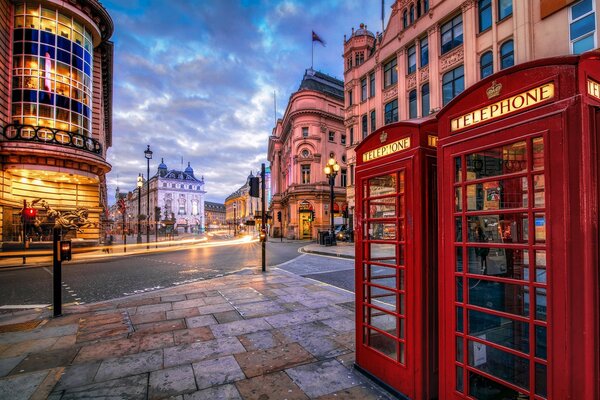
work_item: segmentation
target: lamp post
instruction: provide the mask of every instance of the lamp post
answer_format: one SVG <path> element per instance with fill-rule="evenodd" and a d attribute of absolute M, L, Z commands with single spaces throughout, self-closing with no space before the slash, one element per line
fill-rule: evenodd
<path fill-rule="evenodd" d="M 146 237 L 147 249 L 149 249 L 149 233 L 150 227 L 149 222 L 150 198 L 149 194 L 150 192 L 150 183 L 149 174 L 150 166 L 150 162 L 153 153 L 150 149 L 150 145 L 147 145 L 147 149 L 144 152 L 145 157 L 147 160 L 147 206 L 146 223 L 147 221 Z"/>
<path fill-rule="evenodd" d="M 142 241 L 141 228 L 140 223 L 141 225 L 141 190 L 143 183 L 143 179 L 141 174 L 138 174 L 137 181 L 138 197 L 137 230 L 137 242 L 139 245 Z"/>
<path fill-rule="evenodd" d="M 336 244 L 335 240 L 335 236 L 334 219 L 334 190 L 335 178 L 340 168 L 337 162 L 334 158 L 330 158 L 327 164 L 324 169 L 325 175 L 329 178 L 330 192 L 330 207 L 331 225 L 332 245 Z"/>
<path fill-rule="evenodd" d="M 237 209 L 237 205 L 234 201 L 233 205 L 234 215 L 233 224 L 234 222 L 234 237 L 238 236 L 237 235 L 237 226 L 236 215 Z"/>

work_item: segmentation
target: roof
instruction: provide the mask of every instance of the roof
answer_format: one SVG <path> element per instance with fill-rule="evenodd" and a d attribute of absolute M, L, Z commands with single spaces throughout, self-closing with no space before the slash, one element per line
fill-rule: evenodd
<path fill-rule="evenodd" d="M 205 210 L 208 209 L 216 209 L 220 210 L 225 211 L 225 204 L 221 203 L 217 203 L 213 202 L 205 201 Z"/>
<path fill-rule="evenodd" d="M 315 90 L 336 98 L 342 101 L 344 100 L 344 85 L 343 81 L 323 73 L 316 71 L 311 68 L 306 70 L 305 74 L 299 88 L 299 91 L 304 89 L 309 90 Z"/>

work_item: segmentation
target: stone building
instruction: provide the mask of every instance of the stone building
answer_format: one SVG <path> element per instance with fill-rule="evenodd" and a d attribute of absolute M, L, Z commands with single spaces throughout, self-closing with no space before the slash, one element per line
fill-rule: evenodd
<path fill-rule="evenodd" d="M 232 232 L 254 232 L 256 229 L 256 225 L 248 225 L 256 223 L 255 218 L 259 218 L 261 207 L 261 199 L 257 197 L 251 197 L 249 183 L 251 178 L 256 176 L 260 177 L 260 170 L 254 175 L 251 171 L 245 183 L 241 187 L 231 194 L 225 200 L 226 218 L 226 223 Z"/>
<path fill-rule="evenodd" d="M 224 203 L 217 203 L 213 202 L 205 201 L 205 222 L 207 230 L 214 229 L 218 229 L 226 226 L 226 211 Z"/>

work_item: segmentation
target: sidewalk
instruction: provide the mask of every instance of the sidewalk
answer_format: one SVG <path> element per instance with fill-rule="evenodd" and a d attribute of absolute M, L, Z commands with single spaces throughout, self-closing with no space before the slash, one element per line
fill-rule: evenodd
<path fill-rule="evenodd" d="M 303 247 L 301 251 L 305 253 L 311 253 L 315 254 L 324 255 L 334 256 L 342 258 L 355 259 L 355 248 L 354 243 L 342 242 L 337 242 L 337 246 L 326 246 L 320 245 L 316 243 L 312 243 L 308 245 Z"/>
<path fill-rule="evenodd" d="M 0 392 L 5 399 L 74 399 L 96 397 L 143 399 L 322 399 L 390 399 L 389 395 L 353 369 L 354 353 L 354 295 L 336 288 L 300 277 L 275 268 L 264 274 L 258 268 L 232 275 L 100 303 L 65 307 L 65 316 L 53 320 L 47 310 L 27 311 L 0 321 L 0 344 Z"/>

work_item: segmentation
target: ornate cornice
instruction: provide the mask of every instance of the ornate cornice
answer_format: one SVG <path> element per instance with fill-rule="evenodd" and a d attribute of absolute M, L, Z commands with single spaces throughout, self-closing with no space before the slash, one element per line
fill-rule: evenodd
<path fill-rule="evenodd" d="M 475 7 L 476 2 L 474 1 L 476 0 L 465 0 L 461 5 L 462 11 L 463 13 L 468 11 L 471 8 Z"/>
<path fill-rule="evenodd" d="M 462 45 L 454 49 L 445 55 L 440 59 L 440 71 L 442 72 L 452 68 L 463 62 L 464 56 L 464 49 Z"/>
<path fill-rule="evenodd" d="M 437 31 L 438 33 L 440 29 L 440 25 L 438 24 L 434 24 L 434 25 L 430 27 L 427 31 L 429 36 L 432 36 L 437 34 Z"/>
<path fill-rule="evenodd" d="M 383 91 L 382 96 L 384 102 L 389 100 L 397 96 L 398 92 L 398 88 L 397 85 L 394 85 L 388 88 Z"/>
<path fill-rule="evenodd" d="M 419 70 L 419 80 L 422 84 L 423 83 L 429 80 L 429 65 L 428 65 L 420 69 Z"/>
<path fill-rule="evenodd" d="M 417 73 L 413 73 L 408 76 L 406 82 L 407 90 L 410 90 L 416 88 L 416 81 L 417 83 L 416 77 Z"/>

